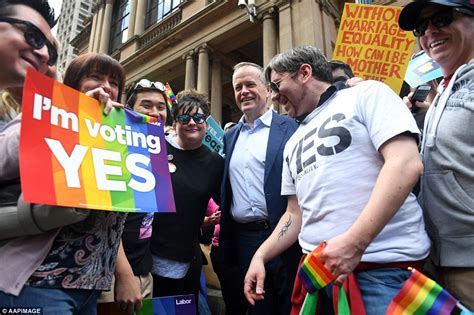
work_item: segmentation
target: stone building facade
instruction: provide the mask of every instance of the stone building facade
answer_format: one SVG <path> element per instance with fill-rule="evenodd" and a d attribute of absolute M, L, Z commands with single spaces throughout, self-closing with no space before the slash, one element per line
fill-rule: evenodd
<path fill-rule="evenodd" d="M 234 101 L 231 78 L 232 68 L 238 62 L 249 61 L 264 65 L 277 53 L 301 45 L 313 45 L 320 48 L 330 59 L 332 54 L 344 1 L 337 0 L 101 0 L 96 3 L 94 14 L 90 19 L 84 30 L 71 42 L 80 53 L 89 51 L 106 53 L 119 60 L 126 69 L 128 85 L 143 77 L 164 82 L 169 81 L 175 92 L 183 89 L 194 88 L 209 95 L 211 103 L 211 115 L 223 124 L 229 121 L 237 121 L 241 115 Z M 374 1 L 374 4 L 388 4 L 392 5 L 397 1 Z"/>

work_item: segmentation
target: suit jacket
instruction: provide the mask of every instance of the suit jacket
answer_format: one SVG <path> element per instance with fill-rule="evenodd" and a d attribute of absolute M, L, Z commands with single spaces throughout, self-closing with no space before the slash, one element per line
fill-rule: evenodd
<path fill-rule="evenodd" d="M 282 116 L 273 112 L 266 152 L 264 178 L 264 190 L 267 208 L 270 224 L 272 229 L 277 225 L 282 215 L 286 211 L 287 203 L 287 196 L 281 196 L 281 189 L 283 158 L 283 151 L 286 143 L 298 126 L 295 120 L 287 116 Z M 222 204 L 221 207 L 221 222 L 219 240 L 219 245 L 222 249 L 226 263 L 230 265 L 237 263 L 236 250 L 236 236 L 235 221 L 233 221 L 230 210 L 233 197 L 232 190 L 229 178 L 229 166 L 233 151 L 242 126 L 238 124 L 226 133 L 224 139 L 225 160 L 224 173 L 221 191 Z M 296 249 L 299 259 L 301 255 L 301 249 Z"/>

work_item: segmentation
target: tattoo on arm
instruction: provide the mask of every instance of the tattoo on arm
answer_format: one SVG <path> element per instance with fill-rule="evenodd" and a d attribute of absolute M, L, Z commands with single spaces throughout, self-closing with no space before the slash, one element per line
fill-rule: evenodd
<path fill-rule="evenodd" d="M 286 221 L 284 225 L 281 229 L 278 235 L 278 240 L 279 240 L 287 233 L 289 228 L 292 223 L 291 215 L 289 215 L 289 217 L 287 221 Z"/>

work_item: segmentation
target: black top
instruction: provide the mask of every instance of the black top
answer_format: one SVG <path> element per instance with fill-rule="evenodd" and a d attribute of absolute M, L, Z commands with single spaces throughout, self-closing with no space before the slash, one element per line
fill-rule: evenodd
<path fill-rule="evenodd" d="M 125 253 L 135 276 L 144 276 L 151 272 L 152 266 L 152 258 L 150 250 L 150 244 L 152 228 L 153 213 L 129 213 L 127 218 L 125 224 L 122 236 L 122 240 Z"/>
<path fill-rule="evenodd" d="M 176 209 L 176 213 L 156 213 L 153 223 L 153 230 L 151 246 L 152 255 L 181 262 L 191 262 L 195 252 L 195 245 L 198 241 L 199 231 L 203 221 L 209 200 L 213 198 L 219 205 L 220 201 L 219 192 L 223 174 L 224 161 L 221 156 L 204 146 L 194 150 L 180 150 L 167 143 L 167 149 L 170 156 L 170 163 L 176 167 L 175 172 L 171 173 L 171 177 Z"/>

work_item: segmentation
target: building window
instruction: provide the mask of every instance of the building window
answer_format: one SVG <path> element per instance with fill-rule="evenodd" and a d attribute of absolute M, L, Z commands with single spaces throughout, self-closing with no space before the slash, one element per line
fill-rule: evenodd
<path fill-rule="evenodd" d="M 114 6 L 112 17 L 110 44 L 109 51 L 112 52 L 120 47 L 123 43 L 127 41 L 128 37 L 128 29 L 130 10 L 130 0 L 116 0 Z"/>
<path fill-rule="evenodd" d="M 172 13 L 179 5 L 184 0 L 149 0 L 148 3 L 145 22 L 145 28 L 149 27 L 155 23 L 160 22 L 164 18 Z"/>

